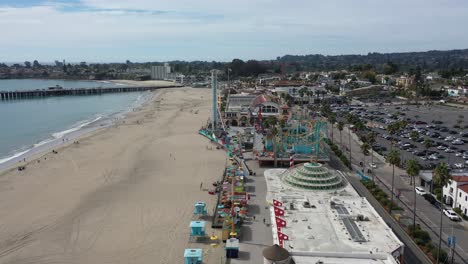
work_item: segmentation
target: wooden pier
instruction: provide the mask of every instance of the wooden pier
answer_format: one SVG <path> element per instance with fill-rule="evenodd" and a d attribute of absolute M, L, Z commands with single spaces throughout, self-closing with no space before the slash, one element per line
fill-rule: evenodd
<path fill-rule="evenodd" d="M 177 85 L 172 85 L 170 86 L 157 86 L 143 87 L 133 86 L 121 87 L 99 88 L 85 88 L 63 89 L 44 89 L 28 90 L 6 91 L 0 91 L 0 96 L 2 101 L 18 100 L 27 99 L 43 98 L 57 96 L 74 96 L 95 95 L 99 95 L 109 93 L 135 92 L 142 91 L 151 91 L 164 88 L 178 88 L 183 86 Z"/>

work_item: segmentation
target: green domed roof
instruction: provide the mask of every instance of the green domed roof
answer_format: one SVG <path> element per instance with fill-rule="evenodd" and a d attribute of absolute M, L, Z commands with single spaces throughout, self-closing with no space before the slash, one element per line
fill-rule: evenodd
<path fill-rule="evenodd" d="M 345 183 L 342 178 L 339 174 L 335 172 L 330 170 L 319 163 L 306 163 L 301 166 L 295 167 L 286 171 L 282 178 L 283 181 L 293 186 L 305 189 L 314 190 L 335 190 L 343 187 Z"/>

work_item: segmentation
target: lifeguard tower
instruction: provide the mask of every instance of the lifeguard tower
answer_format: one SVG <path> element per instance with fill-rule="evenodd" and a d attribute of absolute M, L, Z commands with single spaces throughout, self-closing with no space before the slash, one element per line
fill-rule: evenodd
<path fill-rule="evenodd" d="M 206 203 L 201 201 L 195 203 L 194 208 L 194 215 L 203 216 L 207 215 Z"/>
<path fill-rule="evenodd" d="M 204 221 L 191 221 L 190 224 L 190 228 L 191 232 L 190 233 L 190 237 L 191 239 L 195 239 L 197 240 L 201 238 L 205 238 L 206 236 L 205 228 L 206 222 Z"/>
<path fill-rule="evenodd" d="M 203 258 L 202 249 L 185 249 L 184 256 L 184 264 L 202 264 L 203 262 Z"/>

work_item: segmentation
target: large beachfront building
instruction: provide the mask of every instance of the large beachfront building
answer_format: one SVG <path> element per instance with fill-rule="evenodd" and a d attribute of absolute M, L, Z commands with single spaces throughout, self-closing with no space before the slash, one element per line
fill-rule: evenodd
<path fill-rule="evenodd" d="M 231 126 L 252 126 L 255 119 L 261 113 L 262 118 L 265 118 L 269 116 L 273 116 L 280 119 L 289 117 L 289 107 L 284 105 L 281 107 L 279 98 L 273 95 L 261 94 L 260 95 L 254 94 L 230 94 L 227 100 L 227 102 L 223 117 L 226 125 Z"/>
<path fill-rule="evenodd" d="M 325 263 L 349 263 L 353 264 L 372 263 L 393 264 L 398 263 L 403 255 L 404 245 L 395 235 L 366 199 L 359 196 L 352 186 L 348 184 L 342 173 L 331 169 L 324 165 L 317 163 L 306 163 L 289 169 L 274 169 L 266 170 L 264 175 L 267 183 L 267 201 L 271 202 L 271 218 L 273 238 L 273 244 L 278 244 L 288 251 L 295 263 L 300 264 Z"/>
<path fill-rule="evenodd" d="M 164 80 L 168 79 L 169 75 L 171 72 L 171 68 L 168 63 L 165 63 L 164 66 L 151 66 L 151 78 L 155 80 Z"/>

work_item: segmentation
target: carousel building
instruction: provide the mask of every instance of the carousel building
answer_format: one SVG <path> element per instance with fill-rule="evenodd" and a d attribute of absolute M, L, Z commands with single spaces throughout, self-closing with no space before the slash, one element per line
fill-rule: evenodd
<path fill-rule="evenodd" d="M 343 173 L 332 169 L 323 164 L 315 163 L 305 163 L 289 169 L 267 169 L 264 174 L 267 185 L 267 201 L 271 203 L 270 209 L 273 244 L 278 244 L 288 251 L 292 262 L 299 264 L 326 263 L 349 263 L 354 264 L 368 263 L 395 264 L 400 263 L 403 255 L 404 245 L 396 236 L 367 200 L 359 195 L 347 181 Z"/>

